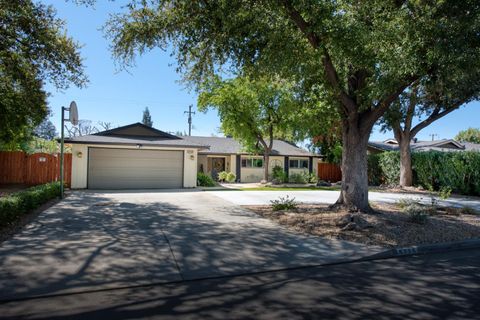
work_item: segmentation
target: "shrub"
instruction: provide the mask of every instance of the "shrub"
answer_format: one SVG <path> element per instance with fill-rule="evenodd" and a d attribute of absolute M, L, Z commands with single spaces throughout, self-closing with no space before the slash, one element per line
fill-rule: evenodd
<path fill-rule="evenodd" d="M 236 179 L 236 175 L 234 173 L 230 172 L 229 172 L 226 177 L 225 180 L 230 183 L 236 182 L 235 181 Z"/>
<path fill-rule="evenodd" d="M 389 185 L 398 185 L 400 178 L 400 156 L 399 152 L 395 152 L 384 152 L 379 155 L 379 165 L 381 169 L 383 174 L 384 182 Z"/>
<path fill-rule="evenodd" d="M 276 181 L 279 183 L 284 183 L 288 182 L 288 177 L 286 173 L 283 169 L 283 168 L 279 166 L 275 166 L 272 170 L 272 180 Z"/>
<path fill-rule="evenodd" d="M 288 179 L 290 183 L 299 184 L 303 184 L 307 183 L 307 181 L 305 176 L 302 172 L 302 174 L 298 173 L 294 173 L 290 174 Z"/>
<path fill-rule="evenodd" d="M 14 193 L 5 197 L 0 198 L 0 225 L 5 225 L 17 219 L 21 215 L 31 210 L 60 195 L 60 181 L 32 187 L 26 190 Z"/>
<path fill-rule="evenodd" d="M 318 181 L 318 177 L 313 173 L 305 172 L 303 173 L 304 179 L 307 183 L 317 183 Z"/>
<path fill-rule="evenodd" d="M 218 181 L 226 181 L 228 173 L 226 171 L 222 171 L 218 173 Z"/>
<path fill-rule="evenodd" d="M 420 224 L 424 224 L 428 221 L 429 217 L 429 216 L 425 209 L 421 205 L 417 204 L 410 204 L 404 208 L 404 212 L 408 214 L 409 216 L 409 221 L 415 223 Z"/>
<path fill-rule="evenodd" d="M 414 180 L 414 185 L 421 186 L 426 189 L 433 191 L 443 191 L 442 194 L 448 194 L 444 190 L 450 190 L 457 193 L 472 195 L 480 195 L 480 152 L 470 151 L 452 152 L 427 151 L 429 152 L 412 152 L 412 165 Z M 400 171 L 400 157 L 399 152 L 386 152 L 376 155 L 369 155 L 368 160 L 368 170 L 369 182 L 374 185 L 383 182 L 390 185 L 397 185 L 399 181 Z"/>
<path fill-rule="evenodd" d="M 380 155 L 378 154 L 369 154 L 367 159 L 368 173 L 368 177 L 369 185 L 377 186 L 382 184 L 383 182 L 382 175 L 383 177 L 382 169 L 381 171 L 380 164 Z"/>
<path fill-rule="evenodd" d="M 285 210 L 289 210 L 296 209 L 298 205 L 298 204 L 295 200 L 295 198 L 291 198 L 290 199 L 288 195 L 285 197 L 281 197 L 277 200 L 273 200 L 269 202 L 271 202 L 272 210 L 274 211 Z"/>
<path fill-rule="evenodd" d="M 201 172 L 198 172 L 197 175 L 197 184 L 198 186 L 211 187 L 216 185 L 214 180 L 213 179 L 213 178 L 206 174 Z"/>

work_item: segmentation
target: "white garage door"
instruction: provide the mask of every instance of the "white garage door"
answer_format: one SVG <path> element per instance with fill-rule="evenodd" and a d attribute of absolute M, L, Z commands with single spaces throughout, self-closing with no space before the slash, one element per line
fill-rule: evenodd
<path fill-rule="evenodd" d="M 93 189 L 131 189 L 154 188 L 181 188 L 183 185 L 183 151 L 168 151 L 125 149 L 89 148 L 88 171 L 88 188 Z"/>

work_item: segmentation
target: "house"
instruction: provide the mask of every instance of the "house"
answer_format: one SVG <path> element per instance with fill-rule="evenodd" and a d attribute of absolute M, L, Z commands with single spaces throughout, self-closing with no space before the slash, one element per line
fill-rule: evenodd
<path fill-rule="evenodd" d="M 185 188 L 196 188 L 197 172 L 202 171 L 210 174 L 214 174 L 224 170 L 234 172 L 238 181 L 245 182 L 260 181 L 263 177 L 264 165 L 262 156 L 252 155 L 242 151 L 241 145 L 232 138 L 206 137 L 179 137 L 144 125 L 140 123 L 133 124 L 93 134 L 65 139 L 65 143 L 72 144 L 72 188 L 107 189 Z M 270 161 L 270 172 L 277 164 L 291 174 L 307 171 L 315 173 L 319 157 L 284 141 L 275 140 Z"/>
<path fill-rule="evenodd" d="M 444 152 L 467 151 L 480 151 L 480 144 L 478 144 L 467 142 L 461 142 L 451 139 L 446 139 L 430 141 L 419 141 L 415 139 L 410 145 L 412 151 L 439 151 Z M 368 152 L 373 153 L 378 153 L 386 151 L 395 151 L 399 150 L 398 142 L 394 139 L 388 139 L 384 141 L 373 141 L 369 142 L 368 147 Z"/>
<path fill-rule="evenodd" d="M 262 155 L 252 155 L 245 151 L 240 143 L 232 138 L 218 137 L 200 137 L 190 136 L 184 138 L 188 141 L 202 145 L 208 145 L 209 149 L 203 149 L 198 152 L 198 161 L 197 166 L 199 172 L 204 172 L 213 176 L 217 173 L 223 171 L 229 171 L 235 173 L 238 181 L 243 182 L 260 182 L 264 176 L 264 159 Z M 270 174 L 276 165 L 282 168 L 289 174 L 298 174 L 307 171 L 311 173 L 316 173 L 318 161 L 321 159 L 319 155 L 311 153 L 288 142 L 280 140 L 274 140 L 272 151 L 269 158 L 269 170 Z"/>

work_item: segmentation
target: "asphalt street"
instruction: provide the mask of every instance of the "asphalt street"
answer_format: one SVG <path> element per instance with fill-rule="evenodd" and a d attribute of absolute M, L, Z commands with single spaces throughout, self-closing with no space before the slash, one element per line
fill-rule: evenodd
<path fill-rule="evenodd" d="M 168 284 L 128 287 L 122 289 L 104 290 L 8 302 L 0 305 L 0 314 L 3 319 L 215 319 L 480 319 L 480 249 L 435 254 L 317 267 L 303 268 L 230 277 L 176 282 Z"/>

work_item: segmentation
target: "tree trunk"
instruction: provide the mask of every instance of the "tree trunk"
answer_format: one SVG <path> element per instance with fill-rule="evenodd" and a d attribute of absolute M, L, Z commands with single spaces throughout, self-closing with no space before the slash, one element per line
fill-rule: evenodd
<path fill-rule="evenodd" d="M 343 135 L 342 139 L 343 143 L 342 162 L 342 186 L 341 193 L 336 205 L 346 206 L 349 210 L 367 212 L 371 211 L 368 200 L 368 185 L 367 162 L 367 148 L 370 131 L 360 130 L 357 125 L 348 124 L 344 123 L 343 128 Z"/>
<path fill-rule="evenodd" d="M 400 187 L 408 187 L 412 186 L 413 182 L 412 163 L 411 159 L 410 138 L 404 137 L 398 141 L 400 149 Z"/>
<path fill-rule="evenodd" d="M 264 180 L 268 182 L 269 170 L 269 152 L 266 152 L 264 155 Z"/>

